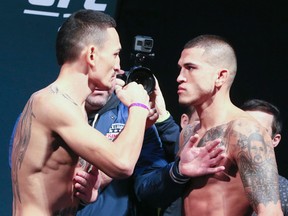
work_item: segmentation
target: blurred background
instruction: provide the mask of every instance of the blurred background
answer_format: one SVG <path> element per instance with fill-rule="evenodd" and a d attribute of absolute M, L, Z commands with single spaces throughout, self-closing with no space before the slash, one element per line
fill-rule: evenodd
<path fill-rule="evenodd" d="M 134 36 L 139 35 L 151 36 L 154 41 L 153 51 L 155 57 L 144 62 L 144 66 L 149 67 L 157 77 L 167 103 L 167 108 L 178 123 L 182 108 L 178 105 L 177 86 L 176 78 L 179 72 L 177 62 L 184 44 L 190 39 L 200 34 L 216 34 L 227 38 L 234 45 L 238 58 L 238 73 L 232 88 L 231 95 L 232 102 L 239 106 L 247 99 L 255 98 L 267 100 L 277 106 L 282 113 L 284 124 L 281 144 L 275 149 L 279 172 L 283 176 L 288 177 L 287 137 L 288 105 L 286 85 L 288 80 L 287 76 L 288 52 L 288 24 L 287 3 L 283 0 L 268 1 L 252 0 L 216 0 L 168 0 L 164 1 L 140 0 L 99 0 L 95 1 L 87 0 L 27 0 L 21 1 L 12 0 L 3 2 L 0 8 L 1 40 L 0 68 L 1 72 L 0 99 L 1 112 L 0 119 L 1 154 L 0 158 L 1 170 L 0 179 L 1 190 L 0 215 L 7 216 L 11 215 L 11 204 L 12 200 L 11 191 L 10 170 L 8 164 L 8 146 L 14 123 L 18 115 L 22 110 L 27 100 L 33 92 L 53 82 L 57 76 L 59 71 L 54 51 L 56 34 L 59 27 L 68 16 L 75 11 L 83 8 L 103 11 L 113 16 L 118 24 L 117 28 L 123 48 L 121 52 L 121 69 L 128 70 L 135 65 L 131 57 L 134 46 Z"/>

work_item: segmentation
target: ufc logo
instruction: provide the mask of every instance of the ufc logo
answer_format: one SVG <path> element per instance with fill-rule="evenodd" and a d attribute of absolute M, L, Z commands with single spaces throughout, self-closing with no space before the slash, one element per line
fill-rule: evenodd
<path fill-rule="evenodd" d="M 24 14 L 29 14 L 46 16 L 59 17 L 60 15 L 60 13 L 47 11 L 47 9 L 51 10 L 50 6 L 51 7 L 63 8 L 67 9 L 71 0 L 28 0 L 29 4 L 32 5 L 37 6 L 41 6 L 43 7 L 43 11 L 37 10 L 24 9 Z M 85 9 L 89 9 L 97 11 L 105 11 L 107 4 L 100 3 L 96 3 L 97 0 L 85 0 L 83 6 Z M 70 16 L 70 14 L 63 14 L 63 16 L 64 18 Z"/>

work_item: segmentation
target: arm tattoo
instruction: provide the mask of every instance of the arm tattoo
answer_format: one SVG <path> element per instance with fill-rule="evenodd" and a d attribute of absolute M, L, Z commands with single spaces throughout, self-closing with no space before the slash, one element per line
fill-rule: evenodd
<path fill-rule="evenodd" d="M 271 202 L 276 204 L 279 199 L 278 186 L 278 176 L 277 167 L 274 154 L 273 148 L 264 138 L 262 134 L 257 131 L 250 133 L 248 137 L 235 131 L 234 132 L 238 138 L 238 144 L 237 142 L 238 151 L 237 158 L 240 174 L 247 196 L 254 210 L 260 203 L 266 206 Z"/>
<path fill-rule="evenodd" d="M 274 151 L 271 141 L 267 136 L 264 137 L 259 128 L 255 127 L 247 130 L 245 125 L 241 123 L 235 126 L 235 122 L 232 121 L 226 124 L 218 126 L 207 131 L 198 144 L 198 146 L 204 146 L 208 140 L 209 141 L 219 138 L 221 139 L 221 145 L 226 146 L 226 152 L 233 157 L 237 164 L 244 188 L 251 205 L 255 209 L 260 204 L 266 206 L 271 202 L 276 204 L 279 199 L 278 186 L 278 174 Z M 241 128 L 241 130 L 246 130 L 245 134 L 237 129 L 235 128 Z"/>
<path fill-rule="evenodd" d="M 18 181 L 18 172 L 21 168 L 22 163 L 24 159 L 27 148 L 30 140 L 31 132 L 32 117 L 35 117 L 32 110 L 33 100 L 33 95 L 27 103 L 25 107 L 21 117 L 18 123 L 17 130 L 16 134 L 15 134 L 13 146 L 14 150 L 13 152 L 14 154 L 12 158 L 14 166 L 12 168 L 12 174 L 13 188 L 14 194 L 16 194 L 19 201 L 21 204 L 21 199 Z"/>

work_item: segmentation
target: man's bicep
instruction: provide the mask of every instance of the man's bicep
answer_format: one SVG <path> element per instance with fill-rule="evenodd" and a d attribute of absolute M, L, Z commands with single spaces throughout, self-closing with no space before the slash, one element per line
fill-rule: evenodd
<path fill-rule="evenodd" d="M 275 205 L 279 201 L 278 182 L 278 174 L 274 151 L 270 138 L 265 134 L 258 130 L 248 132 L 246 135 L 240 134 L 237 136 L 238 138 L 235 158 L 237 163 L 244 188 L 251 206 L 256 210 L 261 206 L 265 208 L 270 204 Z"/>
<path fill-rule="evenodd" d="M 58 113 L 54 113 L 50 120 L 49 124 L 51 128 L 51 130 L 55 132 L 73 152 L 80 156 L 84 159 L 88 161 L 95 160 L 95 157 L 100 157 L 100 155 L 107 156 L 104 151 L 108 152 L 108 147 L 107 142 L 111 143 L 105 136 L 98 131 L 91 127 L 83 116 L 83 114 L 78 110 L 75 107 L 74 111 L 72 106 L 71 109 L 66 109 L 66 111 L 58 110 Z"/>

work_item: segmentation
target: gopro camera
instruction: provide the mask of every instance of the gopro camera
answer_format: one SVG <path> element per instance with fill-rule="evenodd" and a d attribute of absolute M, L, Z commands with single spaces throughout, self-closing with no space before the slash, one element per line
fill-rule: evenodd
<path fill-rule="evenodd" d="M 154 77 L 152 71 L 147 67 L 142 66 L 142 63 L 148 58 L 152 58 L 156 55 L 153 53 L 151 53 L 153 46 L 154 41 L 153 40 L 150 36 L 145 36 L 137 35 L 134 39 L 134 51 L 135 52 L 131 53 L 131 56 L 134 60 L 134 65 L 129 71 L 125 71 L 125 73 L 120 75 L 121 74 L 117 75 L 117 78 L 124 80 L 126 84 L 127 84 L 134 81 L 139 84 L 142 84 L 147 93 L 150 94 L 154 91 L 156 82 Z"/>
<path fill-rule="evenodd" d="M 151 52 L 153 47 L 154 41 L 151 36 L 145 36 L 137 35 L 136 37 L 135 35 L 134 42 L 134 51 L 149 53 Z"/>

